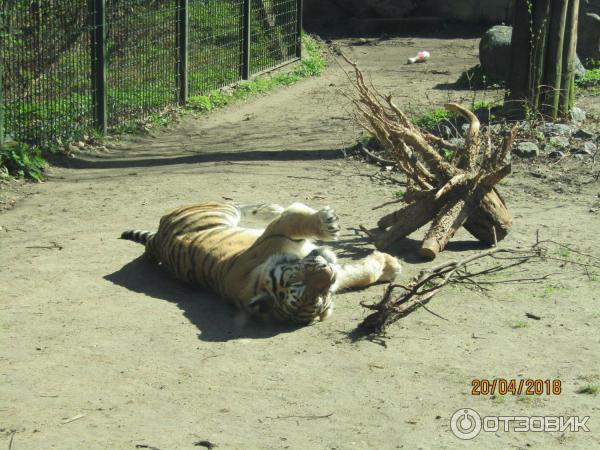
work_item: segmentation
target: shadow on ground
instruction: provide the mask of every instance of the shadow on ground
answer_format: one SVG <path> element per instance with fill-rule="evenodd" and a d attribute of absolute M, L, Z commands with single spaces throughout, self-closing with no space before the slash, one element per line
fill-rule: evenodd
<path fill-rule="evenodd" d="M 421 247 L 422 241 L 408 237 L 406 237 L 396 242 L 391 246 L 381 250 L 397 256 L 405 262 L 412 264 L 426 263 L 429 262 L 418 254 Z M 444 254 L 453 254 L 453 256 L 460 258 L 461 253 L 469 251 L 477 251 L 487 249 L 490 247 L 474 238 L 471 240 L 450 240 L 444 250 Z"/>
<path fill-rule="evenodd" d="M 229 163 L 244 161 L 302 161 L 343 159 L 347 153 L 342 149 L 329 149 L 327 150 L 291 150 L 269 151 L 240 151 L 218 152 L 208 152 L 182 156 L 146 158 L 116 159 L 62 159 L 52 162 L 56 165 L 73 169 L 110 169 L 163 166 L 183 164 L 216 163 L 220 162 Z"/>
<path fill-rule="evenodd" d="M 489 26 L 485 24 L 466 24 L 444 18 L 430 17 L 382 18 L 360 18 L 349 16 L 341 20 L 337 16 L 312 17 L 308 18 L 305 26 L 307 31 L 317 34 L 324 39 L 363 38 L 372 36 L 377 37 L 385 36 L 396 37 L 455 39 L 460 38 L 465 39 L 481 37 Z"/>
<path fill-rule="evenodd" d="M 149 302 L 155 299 L 173 302 L 183 311 L 186 318 L 199 329 L 199 340 L 210 342 L 222 342 L 242 338 L 262 339 L 297 330 L 299 326 L 261 323 L 250 320 L 239 320 L 240 314 L 230 305 L 213 294 L 185 284 L 176 279 L 159 266 L 149 260 L 142 255 L 126 264 L 121 269 L 104 277 L 108 281 L 132 291 L 146 295 Z M 370 239 L 360 235 L 355 229 L 356 235 L 341 239 L 334 243 L 328 243 L 340 258 L 355 260 L 362 259 L 373 251 L 374 247 Z M 421 241 L 407 237 L 395 243 L 393 248 L 379 249 L 395 255 L 405 263 L 422 263 L 426 261 L 419 256 Z M 482 244 L 476 240 L 468 241 L 451 241 L 446 248 L 446 252 L 457 253 L 485 248 Z"/>
<path fill-rule="evenodd" d="M 222 342 L 242 338 L 262 339 L 272 337 L 279 334 L 295 331 L 298 327 L 272 324 L 263 324 L 251 321 L 240 323 L 236 319 L 236 311 L 229 305 L 214 295 L 185 285 L 172 277 L 157 265 L 147 260 L 143 255 L 126 264 L 117 271 L 103 278 L 117 285 L 150 297 L 147 301 L 162 300 L 174 303 L 183 311 L 186 318 L 198 328 L 199 332 L 198 336 L 200 340 L 211 342 Z"/>

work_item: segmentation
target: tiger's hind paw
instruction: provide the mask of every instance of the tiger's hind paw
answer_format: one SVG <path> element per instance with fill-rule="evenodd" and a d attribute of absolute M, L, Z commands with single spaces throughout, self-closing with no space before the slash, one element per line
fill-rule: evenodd
<path fill-rule="evenodd" d="M 340 231 L 340 227 L 339 220 L 333 209 L 327 206 L 316 213 L 316 215 L 320 222 L 320 229 L 317 237 L 322 240 L 337 240 L 339 236 Z"/>
<path fill-rule="evenodd" d="M 383 272 L 381 276 L 378 281 L 393 281 L 401 272 L 401 266 L 398 260 L 394 257 L 386 253 L 380 253 L 384 258 L 384 263 Z"/>

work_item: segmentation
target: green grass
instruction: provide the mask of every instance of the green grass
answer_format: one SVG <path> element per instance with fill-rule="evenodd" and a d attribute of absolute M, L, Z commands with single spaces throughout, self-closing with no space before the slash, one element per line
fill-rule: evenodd
<path fill-rule="evenodd" d="M 511 328 L 514 329 L 519 329 L 528 327 L 528 323 L 524 321 L 518 321 L 511 324 Z"/>
<path fill-rule="evenodd" d="M 322 56 L 322 51 L 321 47 L 317 41 L 305 35 L 302 40 L 305 51 L 305 56 L 299 65 L 289 72 L 275 74 L 270 76 L 258 78 L 254 80 L 243 83 L 230 92 L 224 92 L 221 90 L 215 90 L 206 95 L 193 96 L 189 98 L 187 106 L 193 110 L 206 112 L 221 107 L 225 106 L 235 101 L 242 100 L 254 95 L 261 94 L 268 92 L 279 86 L 288 86 L 295 83 L 301 79 L 320 75 L 325 66 L 325 61 Z"/>
<path fill-rule="evenodd" d="M 425 129 L 433 129 L 441 122 L 447 119 L 455 117 L 455 115 L 443 108 L 438 108 L 422 114 L 414 119 L 414 123 L 418 126 Z"/>
<path fill-rule="evenodd" d="M 449 162 L 451 162 L 454 158 L 455 154 L 456 153 L 451 150 L 445 148 L 441 149 L 440 153 L 445 160 Z"/>
<path fill-rule="evenodd" d="M 62 98 L 36 102 L 13 102 L 5 104 L 5 115 L 7 119 L 7 131 L 11 131 L 11 122 L 17 124 L 20 132 L 14 138 L 24 142 L 46 145 L 58 138 L 65 141 L 76 140 L 90 129 L 91 125 L 90 113 L 91 97 L 77 94 L 72 94 Z"/>
<path fill-rule="evenodd" d="M 502 105 L 502 101 L 476 101 L 472 104 L 471 109 L 473 111 L 477 111 L 482 109 L 489 110 Z"/>
<path fill-rule="evenodd" d="M 586 62 L 585 66 L 590 69 L 600 69 L 600 59 L 598 60 L 592 58 L 588 58 L 586 61 Z"/>
<path fill-rule="evenodd" d="M 445 120 L 452 120 L 457 118 L 456 114 L 450 112 L 443 108 L 437 108 L 426 112 L 413 118 L 413 123 L 423 129 L 434 130 L 439 124 Z M 474 101 L 471 105 L 470 110 L 474 112 L 481 111 L 489 111 L 501 105 L 501 102 L 497 101 Z M 489 118 L 494 119 L 493 114 Z"/>
<path fill-rule="evenodd" d="M 576 80 L 577 87 L 587 88 L 600 86 L 600 68 L 594 68 L 586 71 L 584 75 Z"/>
<path fill-rule="evenodd" d="M 600 385 L 598 384 L 588 384 L 578 388 L 576 392 L 580 394 L 597 395 L 600 391 Z"/>

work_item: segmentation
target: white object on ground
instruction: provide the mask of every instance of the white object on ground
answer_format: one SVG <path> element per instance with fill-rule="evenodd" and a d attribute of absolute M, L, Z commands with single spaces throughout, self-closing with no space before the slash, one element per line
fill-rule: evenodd
<path fill-rule="evenodd" d="M 430 57 L 430 53 L 427 51 L 420 51 L 417 55 L 417 56 L 410 58 L 408 58 L 408 63 L 410 64 L 417 63 L 421 63 L 427 61 Z"/>

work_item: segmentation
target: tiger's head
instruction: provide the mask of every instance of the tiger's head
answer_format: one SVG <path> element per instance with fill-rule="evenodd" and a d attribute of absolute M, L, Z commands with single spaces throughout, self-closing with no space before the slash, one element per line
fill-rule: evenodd
<path fill-rule="evenodd" d="M 333 308 L 333 296 L 332 287 L 336 280 L 336 274 L 335 261 L 327 257 L 330 254 L 318 249 L 301 259 L 291 255 L 280 255 L 272 258 L 267 265 L 267 269 L 264 273 L 262 283 L 259 284 L 259 292 L 249 303 L 251 314 L 258 319 L 303 324 L 307 324 L 317 319 L 324 320 L 331 315 Z"/>

